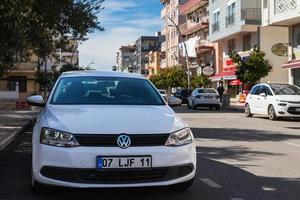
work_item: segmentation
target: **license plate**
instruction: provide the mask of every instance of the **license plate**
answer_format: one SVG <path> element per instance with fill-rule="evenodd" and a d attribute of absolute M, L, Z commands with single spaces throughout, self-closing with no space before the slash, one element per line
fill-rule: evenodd
<path fill-rule="evenodd" d="M 152 157 L 150 156 L 128 156 L 124 157 L 104 156 L 98 156 L 96 159 L 97 169 L 107 169 L 134 168 L 151 168 L 152 166 Z"/>

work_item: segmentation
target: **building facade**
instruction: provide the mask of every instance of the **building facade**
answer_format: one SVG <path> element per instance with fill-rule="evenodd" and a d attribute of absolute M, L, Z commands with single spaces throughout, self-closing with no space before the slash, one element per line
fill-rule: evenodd
<path fill-rule="evenodd" d="M 163 5 L 163 9 L 161 11 L 161 17 L 163 21 L 163 26 L 161 31 L 162 35 L 165 35 L 165 42 L 163 42 L 161 46 L 161 50 L 165 55 L 165 59 L 161 59 L 161 67 L 163 68 L 175 66 L 180 64 L 185 65 L 186 65 L 184 57 L 180 56 L 179 49 L 179 44 L 182 40 L 181 37 L 173 23 L 173 22 L 178 26 L 179 26 L 185 22 L 185 16 L 180 14 L 180 6 L 186 3 L 187 0 L 162 0 L 160 1 Z"/>
<path fill-rule="evenodd" d="M 267 56 L 270 61 L 275 63 L 273 67 L 273 72 L 269 76 L 265 78 L 265 81 L 287 82 L 291 84 L 295 84 L 300 86 L 300 0 L 263 0 L 262 4 L 263 10 L 262 14 L 263 18 L 261 32 L 262 36 L 266 37 L 262 38 L 260 42 L 263 50 L 267 51 Z"/>
<path fill-rule="evenodd" d="M 117 51 L 116 64 L 116 70 L 119 71 L 133 73 L 137 73 L 137 69 L 135 65 L 135 46 L 127 45 L 129 46 L 121 46 L 118 52 Z"/>
<path fill-rule="evenodd" d="M 161 45 L 160 41 L 160 37 L 159 35 L 157 36 L 142 36 L 136 41 L 135 46 L 135 65 L 137 73 L 142 74 L 140 75 L 148 76 L 149 54 L 152 51 L 157 51 L 159 50 Z"/>
<path fill-rule="evenodd" d="M 180 30 L 182 34 L 187 47 L 187 52 L 188 54 L 190 67 L 193 74 L 198 74 L 202 73 L 203 69 L 209 67 L 215 71 L 217 71 L 218 66 L 222 63 L 218 58 L 218 55 L 223 52 L 219 52 L 218 43 L 208 42 L 209 27 L 208 0 L 189 0 L 180 7 L 180 13 L 186 17 L 186 22 L 180 25 Z M 186 55 L 185 48 L 181 49 L 181 53 L 184 57 Z M 179 46 L 184 47 L 183 42 Z"/>
<path fill-rule="evenodd" d="M 227 89 L 232 90 L 231 93 L 233 98 L 239 91 L 238 85 L 232 85 L 230 86 L 230 82 L 236 79 L 235 70 L 236 72 L 236 66 L 229 57 L 230 53 L 234 50 L 238 52 L 243 57 L 248 57 L 251 49 L 258 45 L 259 35 L 258 30 L 261 24 L 262 6 L 261 0 L 209 0 L 209 14 L 210 22 L 209 41 L 218 43 L 220 49 L 222 48 L 223 53 L 218 59 L 222 59 L 223 65 L 219 67 L 219 71 L 213 78 L 214 81 L 218 81 L 223 80 Z M 238 81 L 234 81 L 233 83 L 238 83 Z"/>

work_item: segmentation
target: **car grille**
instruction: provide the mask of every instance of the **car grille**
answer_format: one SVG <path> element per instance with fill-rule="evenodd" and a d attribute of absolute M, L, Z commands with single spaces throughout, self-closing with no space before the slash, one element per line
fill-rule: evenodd
<path fill-rule="evenodd" d="M 89 146 L 96 147 L 94 146 L 103 147 L 117 147 L 117 139 L 120 135 L 116 135 L 96 134 L 97 135 L 89 134 L 76 134 L 75 137 L 81 146 Z M 129 135 L 131 140 L 131 146 L 136 146 L 134 147 L 143 146 L 164 146 L 169 136 L 169 134 L 132 134 L 134 135 Z"/>
<path fill-rule="evenodd" d="M 288 109 L 288 113 L 291 114 L 296 115 L 300 115 L 300 112 L 295 110 L 297 109 L 295 108 L 298 108 L 299 110 L 300 107 L 289 107 Z"/>
<path fill-rule="evenodd" d="M 107 169 L 103 170 L 89 169 L 80 169 L 64 168 L 52 167 L 46 166 L 42 168 L 41 173 L 43 176 L 51 179 L 63 181 L 68 182 L 78 183 L 97 184 L 119 184 L 142 183 L 152 182 L 165 181 L 175 179 L 186 176 L 192 172 L 194 168 L 192 164 L 187 165 L 172 167 L 167 167 L 147 169 Z"/>

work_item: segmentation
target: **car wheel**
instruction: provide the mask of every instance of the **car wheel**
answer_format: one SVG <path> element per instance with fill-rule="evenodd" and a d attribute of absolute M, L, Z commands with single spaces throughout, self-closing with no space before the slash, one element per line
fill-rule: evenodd
<path fill-rule="evenodd" d="M 249 104 L 246 104 L 245 109 L 245 116 L 247 117 L 251 117 L 254 115 L 251 113 L 250 106 Z"/>
<path fill-rule="evenodd" d="M 183 191 L 186 190 L 191 187 L 194 182 L 195 178 L 194 178 L 190 180 L 182 183 L 177 184 L 173 186 L 174 189 Z"/>
<path fill-rule="evenodd" d="M 194 103 L 194 101 L 192 101 L 192 109 L 194 110 L 198 109 L 197 108 Z"/>
<path fill-rule="evenodd" d="M 41 195 L 45 194 L 46 190 L 46 186 L 37 182 L 34 178 L 32 172 L 31 173 L 30 179 L 31 185 L 31 190 L 34 195 Z"/>
<path fill-rule="evenodd" d="M 270 120 L 277 120 L 278 118 L 276 115 L 275 109 L 273 105 L 270 105 L 268 109 L 268 116 Z"/>
<path fill-rule="evenodd" d="M 191 108 L 189 101 L 188 100 L 187 105 L 188 109 L 192 109 Z"/>

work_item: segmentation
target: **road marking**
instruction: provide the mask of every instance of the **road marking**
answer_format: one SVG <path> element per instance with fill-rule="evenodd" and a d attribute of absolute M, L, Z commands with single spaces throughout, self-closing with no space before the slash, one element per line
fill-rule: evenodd
<path fill-rule="evenodd" d="M 222 188 L 222 186 L 215 182 L 210 179 L 206 178 L 200 178 L 201 181 L 209 186 L 213 188 Z"/>
<path fill-rule="evenodd" d="M 239 198 L 230 198 L 230 200 L 243 200 L 245 199 Z"/>
<path fill-rule="evenodd" d="M 288 142 L 283 142 L 283 143 L 294 146 L 299 147 L 300 147 L 300 145 L 294 143 Z"/>

